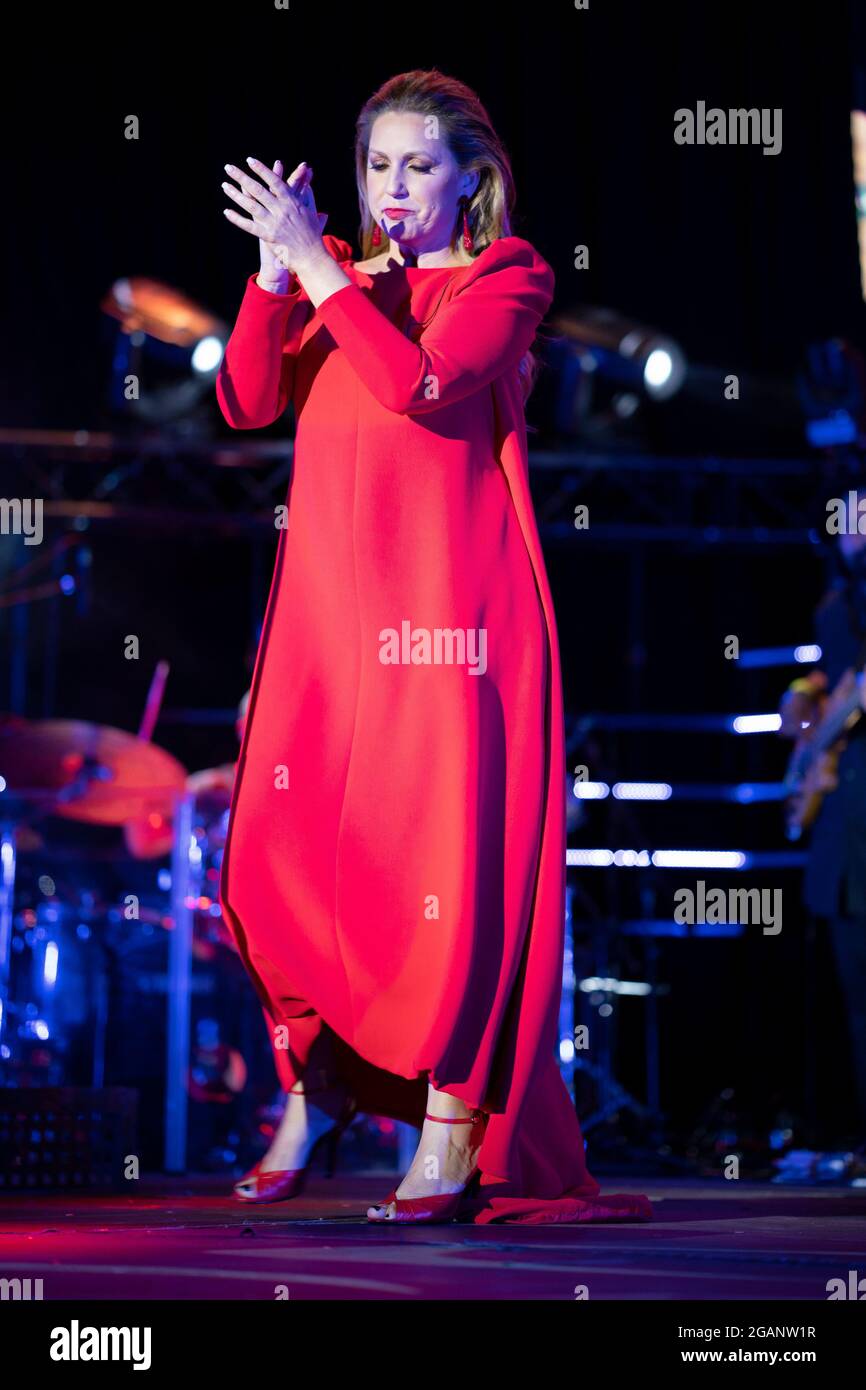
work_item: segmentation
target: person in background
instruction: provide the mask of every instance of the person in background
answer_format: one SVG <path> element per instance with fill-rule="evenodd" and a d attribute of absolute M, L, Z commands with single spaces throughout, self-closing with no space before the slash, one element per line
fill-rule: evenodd
<path fill-rule="evenodd" d="M 813 828 L 803 888 L 806 907 L 817 917 L 826 919 L 844 1001 L 856 1089 L 859 1137 L 866 1140 L 866 719 L 861 719 L 848 733 L 836 768 L 825 776 L 822 787 L 826 793 Z M 815 613 L 815 639 L 821 649 L 821 667 L 791 684 L 782 701 L 780 734 L 795 739 L 806 723 L 815 724 L 828 691 L 833 690 L 848 671 L 851 684 L 866 663 L 866 536 L 857 533 L 838 536 L 837 560 L 839 572 L 822 599 Z"/>

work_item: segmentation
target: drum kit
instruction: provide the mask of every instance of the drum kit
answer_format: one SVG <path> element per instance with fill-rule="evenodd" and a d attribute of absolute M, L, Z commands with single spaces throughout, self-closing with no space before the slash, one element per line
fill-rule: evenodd
<path fill-rule="evenodd" d="M 178 759 L 143 735 L 79 720 L 32 720 L 0 715 L 0 1085 L 104 1085 L 112 1066 L 108 1013 L 118 1000 L 161 992 L 163 1016 L 179 1004 L 170 1000 L 175 986 L 190 985 L 194 960 L 210 961 L 221 948 L 237 953 L 218 906 L 219 874 L 228 827 L 232 766 L 189 775 Z M 175 1031 L 176 1065 L 183 1065 L 182 1088 L 191 1095 L 190 1012 Z M 186 928 L 187 960 L 172 960 L 172 935 L 179 926 Z M 104 827 L 122 828 L 107 848 Z M 171 854 L 170 867 L 153 865 Z"/>

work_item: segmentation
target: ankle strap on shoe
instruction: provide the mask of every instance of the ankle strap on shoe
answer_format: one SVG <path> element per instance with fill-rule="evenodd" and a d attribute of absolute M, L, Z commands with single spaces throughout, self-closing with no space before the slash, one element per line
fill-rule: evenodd
<path fill-rule="evenodd" d="M 455 1118 L 442 1117 L 434 1115 L 429 1112 L 425 1112 L 425 1118 L 439 1122 L 452 1124 L 463 1123 L 475 1123 L 483 1117 L 484 1112 L 480 1110 L 476 1110 L 471 1117 Z"/>

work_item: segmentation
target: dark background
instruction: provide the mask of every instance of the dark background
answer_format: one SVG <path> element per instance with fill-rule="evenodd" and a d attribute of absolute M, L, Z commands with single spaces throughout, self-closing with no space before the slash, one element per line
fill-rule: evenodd
<path fill-rule="evenodd" d="M 610 306 L 674 335 L 694 363 L 791 385 L 809 344 L 834 335 L 864 346 L 851 162 L 850 108 L 860 102 L 861 12 L 857 5 L 599 3 L 582 13 L 566 2 L 380 11 L 294 0 L 286 13 L 267 3 L 41 12 L 36 30 L 16 42 L 4 126 L 3 317 L 0 427 L 117 429 L 107 398 L 113 336 L 98 304 L 115 277 L 136 273 L 166 281 L 231 322 L 258 256 L 255 242 L 224 219 L 223 165 L 254 157 L 313 164 L 317 202 L 333 233 L 358 245 L 353 163 L 353 123 L 363 101 L 392 73 L 435 65 L 476 88 L 511 153 L 519 200 L 512 230 L 535 244 L 557 272 L 556 311 L 579 302 Z M 167 714 L 155 737 L 193 769 L 235 757 L 230 713 L 248 683 L 250 651 L 269 585 L 273 533 L 172 525 L 168 514 L 197 506 L 187 475 L 142 475 L 137 496 L 167 519 L 91 526 L 93 562 L 88 605 L 42 604 L 15 633 L 0 609 L 0 641 L 27 641 L 30 677 L 18 713 L 78 717 L 135 729 L 155 660 L 172 660 Z M 720 656 L 726 634 L 736 633 L 745 647 L 806 642 L 826 574 L 821 546 L 726 549 L 693 539 L 686 545 L 592 544 L 591 533 L 546 544 L 559 620 L 568 715 L 636 710 L 733 712 L 773 709 L 791 670 L 746 675 Z M 820 1094 L 828 1133 L 848 1103 L 845 1051 L 832 968 L 819 935 L 817 967 L 805 970 L 796 874 L 754 880 L 786 891 L 783 937 L 663 944 L 663 1104 L 686 1131 L 726 1085 L 765 1129 L 784 1107 L 802 1112 L 804 1061 L 820 1049 Z M 648 412 L 635 445 L 659 455 L 801 458 L 817 526 L 827 488 L 820 458 L 807 447 L 793 390 L 789 406 L 761 419 L 692 399 Z M 602 742 L 614 777 L 723 781 L 779 778 L 787 751 L 769 739 L 645 735 Z M 783 848 L 779 808 L 685 807 L 670 803 L 611 826 L 602 807 L 573 842 L 658 847 Z M 783 152 L 766 157 L 758 147 L 676 146 L 672 112 L 702 100 L 709 106 L 783 108 Z M 584 872 L 580 916 L 663 915 L 669 875 Z M 642 1005 L 623 1008 L 618 1067 L 625 1085 L 642 1090 Z M 599 495 L 592 519 L 628 520 L 627 491 Z M 820 990 L 820 1032 L 805 1032 L 802 994 L 812 973 Z M 540 444 L 551 441 L 542 388 L 529 412 Z M 81 462 L 79 496 L 87 496 L 104 469 Z M 142 661 L 122 660 L 122 637 L 141 634 Z M 642 947 L 629 946 L 622 973 L 642 977 Z M 212 724 L 183 723 L 179 710 L 213 710 Z M 0 464 L 6 472 L 38 465 L 5 450 Z M 544 513 L 553 484 L 540 473 L 532 481 Z M 640 484 L 666 507 L 661 471 Z M 590 246 L 590 270 L 573 269 L 573 247 Z M 212 405 L 213 438 L 235 438 Z M 124 117 L 140 117 L 140 140 L 124 139 Z M 288 416 L 257 436 L 283 438 L 292 425 Z M 4 656 L 0 707 L 13 704 Z M 0 575 L 16 561 L 6 538 Z"/>

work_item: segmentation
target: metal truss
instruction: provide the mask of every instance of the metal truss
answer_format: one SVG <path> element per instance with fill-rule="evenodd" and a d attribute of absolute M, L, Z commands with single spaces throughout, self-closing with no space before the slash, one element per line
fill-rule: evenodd
<path fill-rule="evenodd" d="M 828 499 L 858 480 L 858 461 L 828 469 L 822 456 L 788 459 L 661 455 L 575 449 L 530 451 L 531 478 L 542 539 L 551 543 L 573 542 L 585 546 L 674 543 L 701 547 L 801 546 L 816 542 Z M 255 438 L 243 433 L 234 438 L 205 440 L 166 429 L 125 434 L 87 431 L 0 430 L 4 495 L 42 496 L 45 517 L 121 525 L 207 528 L 238 532 L 273 525 L 273 508 L 284 500 L 292 468 L 293 440 L 286 438 Z M 589 507 L 588 528 L 575 528 L 575 506 Z"/>
<path fill-rule="evenodd" d="M 530 456 L 533 490 L 542 539 L 549 543 L 575 542 L 590 547 L 618 544 L 674 544 L 705 549 L 712 546 L 747 548 L 771 545 L 798 548 L 819 542 L 828 498 L 853 485 L 859 467 L 853 459 L 850 471 L 836 467 L 831 474 L 819 456 L 793 459 L 679 456 L 570 450 L 557 452 L 535 451 Z M 575 526 L 575 509 L 579 504 L 588 507 L 589 523 L 583 530 Z"/>

